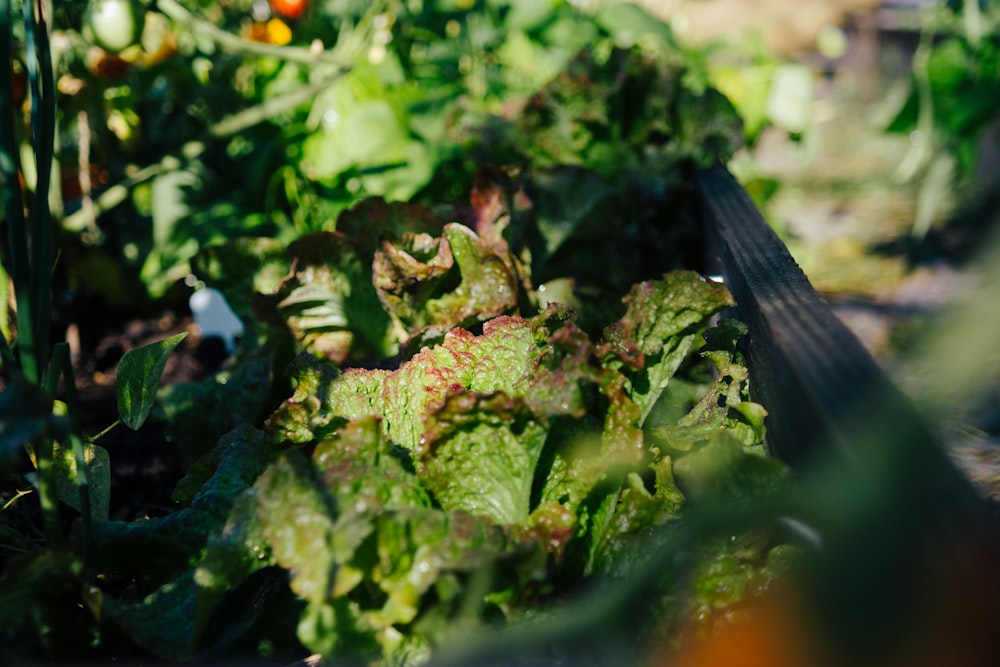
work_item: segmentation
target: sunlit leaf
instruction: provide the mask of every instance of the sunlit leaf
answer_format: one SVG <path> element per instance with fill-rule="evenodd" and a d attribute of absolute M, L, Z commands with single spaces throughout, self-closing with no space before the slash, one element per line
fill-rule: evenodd
<path fill-rule="evenodd" d="M 89 493 L 91 518 L 95 521 L 105 521 L 109 519 L 111 476 L 110 456 L 105 448 L 88 443 L 84 448 L 84 455 Z M 54 449 L 54 465 L 56 469 L 56 488 L 59 499 L 77 511 L 82 511 L 80 496 L 80 479 L 76 459 L 72 448 L 60 445 Z"/>
<path fill-rule="evenodd" d="M 188 334 L 184 332 L 128 351 L 122 356 L 117 369 L 117 399 L 119 414 L 123 423 L 134 430 L 139 429 L 147 418 L 154 404 L 160 380 L 170 353 Z"/>

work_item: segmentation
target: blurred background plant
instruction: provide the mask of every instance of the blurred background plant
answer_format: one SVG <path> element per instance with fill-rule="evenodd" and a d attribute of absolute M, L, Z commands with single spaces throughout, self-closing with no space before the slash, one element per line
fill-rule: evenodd
<path fill-rule="evenodd" d="M 491 147 L 490 128 L 474 129 L 489 117 L 508 114 L 568 64 L 585 45 L 600 53 L 639 42 L 660 52 L 672 47 L 668 34 L 626 7 L 579 7 L 580 3 L 495 0 L 488 2 L 427 2 L 326 0 L 270 2 L 259 0 L 96 0 L 84 3 L 54 3 L 52 47 L 58 93 L 58 135 L 52 208 L 62 230 L 60 274 L 66 305 L 88 302 L 68 296 L 96 295 L 116 307 L 143 307 L 150 299 L 171 302 L 190 291 L 190 260 L 201 247 L 240 236 L 265 235 L 286 241 L 311 231 L 333 229 L 337 213 L 368 196 L 427 201 L 468 191 L 475 161 L 473 146 Z M 24 160 L 24 174 L 29 190 L 36 183 L 33 162 Z M 14 81 L 21 81 L 23 57 L 11 61 Z"/>

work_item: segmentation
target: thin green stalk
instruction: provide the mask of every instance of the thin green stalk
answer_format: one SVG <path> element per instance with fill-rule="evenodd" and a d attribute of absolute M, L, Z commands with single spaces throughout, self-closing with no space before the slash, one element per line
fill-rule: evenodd
<path fill-rule="evenodd" d="M 20 368 L 28 382 L 37 383 L 41 377 L 36 354 L 31 294 L 31 272 L 27 224 L 24 214 L 24 202 L 19 183 L 19 162 L 14 119 L 15 112 L 11 77 L 0 77 L 0 174 L 3 180 L 2 188 L 8 233 L 10 274 L 14 287 L 17 305 L 18 353 Z M 0 63 L 10 63 L 13 59 L 11 0 L 0 0 Z"/>
<path fill-rule="evenodd" d="M 90 437 L 89 440 L 91 443 L 95 443 L 101 438 L 115 428 L 121 424 L 121 419 L 116 419 L 113 423 L 108 426 L 95 435 Z"/>
<path fill-rule="evenodd" d="M 46 542 L 50 549 L 57 550 L 62 549 L 64 544 L 60 519 L 59 504 L 56 483 L 56 472 L 54 464 L 54 446 L 52 438 L 47 435 L 40 438 L 33 443 L 37 473 L 37 486 L 39 493 L 39 499 L 42 512 Z"/>
<path fill-rule="evenodd" d="M 962 12 L 966 39 L 973 48 L 978 49 L 981 44 L 985 30 L 983 17 L 979 5 L 979 0 L 964 0 Z"/>
<path fill-rule="evenodd" d="M 23 5 L 25 27 L 27 63 L 31 93 L 32 138 L 37 176 L 34 200 L 31 207 L 32 297 L 37 360 L 40 374 L 44 374 L 48 361 L 51 314 L 51 282 L 52 242 L 49 195 L 54 147 L 55 119 L 54 83 L 48 36 L 42 9 L 38 0 L 26 1 Z"/>
<path fill-rule="evenodd" d="M 17 489 L 14 496 L 13 496 L 0 508 L 0 512 L 6 511 L 15 503 L 23 497 L 30 495 L 34 490 L 31 488 L 23 490 Z"/>

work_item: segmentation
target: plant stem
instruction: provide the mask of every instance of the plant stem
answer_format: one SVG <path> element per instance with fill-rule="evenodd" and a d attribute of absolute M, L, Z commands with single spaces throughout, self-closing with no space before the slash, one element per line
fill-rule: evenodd
<path fill-rule="evenodd" d="M 96 443 L 100 439 L 116 427 L 120 425 L 122 420 L 116 419 L 114 422 L 95 435 L 88 438 L 91 443 Z"/>
<path fill-rule="evenodd" d="M 40 377 L 36 354 L 31 297 L 31 272 L 27 223 L 25 219 L 23 194 L 19 184 L 19 161 L 14 119 L 14 103 L 11 76 L 2 76 L 0 80 L 0 175 L 3 181 L 2 189 L 7 226 L 9 249 L 10 276 L 14 285 L 17 307 L 18 355 L 20 368 L 27 382 L 37 383 Z M 0 63 L 11 63 L 13 58 L 11 5 L 10 0 L 0 0 Z"/>
<path fill-rule="evenodd" d="M 54 147 L 55 117 L 54 83 L 47 31 L 39 0 L 25 0 L 23 6 L 26 40 L 27 65 L 31 90 L 32 139 L 37 176 L 34 199 L 31 210 L 31 249 L 33 253 L 31 264 L 31 296 L 33 307 L 35 344 L 39 374 L 44 375 L 48 361 L 51 314 L 51 284 L 52 240 L 49 195 Z"/>
<path fill-rule="evenodd" d="M 12 497 L 0 508 L 0 512 L 8 510 L 13 504 L 21 498 L 31 494 L 34 490 L 30 488 L 23 490 L 18 489 L 13 497 Z"/>

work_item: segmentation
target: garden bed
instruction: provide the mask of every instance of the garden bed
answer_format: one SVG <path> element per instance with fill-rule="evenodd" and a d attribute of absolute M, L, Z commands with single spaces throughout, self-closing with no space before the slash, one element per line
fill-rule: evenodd
<path fill-rule="evenodd" d="M 668 29 L 628 4 L 583 13 L 567 4 L 541 14 L 526 4 L 415 13 L 342 9 L 339 28 L 255 9 L 239 38 L 218 26 L 237 26 L 234 3 L 200 3 L 217 21 L 202 19 L 189 3 L 162 0 L 144 17 L 163 28 L 142 50 L 140 69 L 105 111 L 117 141 L 101 157 L 123 181 L 99 192 L 81 178 L 81 207 L 65 217 L 67 340 L 48 357 L 49 295 L 24 286 L 53 280 L 45 225 L 29 226 L 20 206 L 8 207 L 17 309 L 15 349 L 4 346 L 4 471 L 17 485 L 4 496 L 4 573 L 0 586 L 0 643 L 11 661 L 295 662 L 421 664 L 644 663 L 727 627 L 776 590 L 799 590 L 818 633 L 811 650 L 844 658 L 907 650 L 894 625 L 924 622 L 905 615 L 913 591 L 933 590 L 939 555 L 994 553 L 989 510 L 935 448 L 934 437 L 825 306 L 723 165 L 745 138 L 738 116 L 693 55 L 676 46 Z M 231 353 L 197 334 L 176 295 L 207 286 L 222 292 L 244 328 Z M 129 69 L 102 36 L 79 35 L 64 33 L 61 90 L 86 91 L 83 51 Z M 230 114 L 220 118 L 199 104 L 178 113 L 169 71 L 186 72 L 192 85 L 218 72 Z M 161 318 L 95 319 L 94 291 L 122 304 L 144 292 Z M 146 168 L 116 165 L 140 126 L 166 155 Z M 55 119 L 52 83 L 35 74 L 31 137 Z M 133 263 L 122 268 L 89 245 L 105 244 Z M 168 60 L 174 47 L 192 56 L 190 72 Z M 81 138 L 75 148 L 84 175 L 92 147 Z M 175 128 L 195 128 L 195 138 L 176 150 Z M 554 72 L 534 70 L 542 54 L 561 65 Z M 36 140 L 32 158 L 44 166 L 49 156 Z M 19 180 L 4 160 L 6 192 Z M 76 369 L 64 363 L 77 340 Z M 247 111 L 240 96 L 264 98 Z"/>

